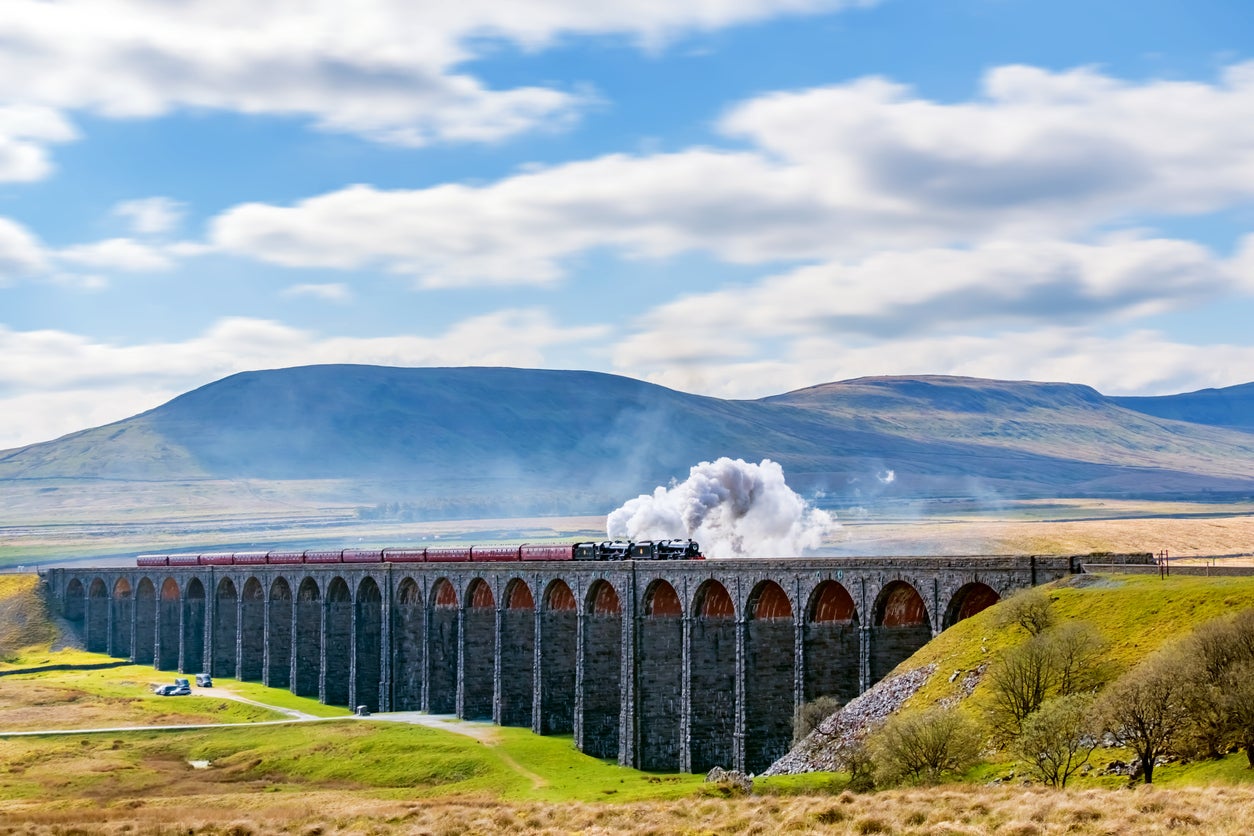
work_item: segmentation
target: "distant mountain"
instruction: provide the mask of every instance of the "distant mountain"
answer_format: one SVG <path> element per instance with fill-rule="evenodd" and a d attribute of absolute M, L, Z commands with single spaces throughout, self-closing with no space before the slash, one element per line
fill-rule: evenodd
<path fill-rule="evenodd" d="M 1228 492 L 1254 494 L 1254 435 L 1146 414 L 1085 386 L 945 377 L 867 378 L 817 386 L 752 402 L 689 395 L 624 377 L 589 372 L 486 368 L 399 368 L 337 365 L 240 373 L 193 391 L 137 417 L 0 454 L 0 480 L 92 480 L 160 482 L 251 480 L 315 483 L 360 495 L 419 503 L 443 513 L 605 513 L 627 498 L 686 475 L 691 465 L 722 456 L 777 460 L 796 489 L 841 498 L 885 491 L 900 497 L 967 496 L 986 492 L 1008 497 L 1103 495 L 1154 496 Z"/>
<path fill-rule="evenodd" d="M 1212 426 L 1225 427 L 1254 433 L 1254 382 L 1220 389 L 1206 389 L 1184 394 L 1152 397 L 1113 397 L 1111 401 L 1129 409 L 1159 417 Z"/>

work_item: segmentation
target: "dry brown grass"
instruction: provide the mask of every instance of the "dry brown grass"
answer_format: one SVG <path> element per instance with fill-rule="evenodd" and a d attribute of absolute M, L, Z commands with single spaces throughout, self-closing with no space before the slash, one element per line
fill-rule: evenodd
<path fill-rule="evenodd" d="M 1166 549 L 1172 557 L 1254 556 L 1254 515 L 1245 509 L 1227 515 L 1160 517 L 1155 514 L 1177 510 L 1174 506 L 1160 509 L 1152 505 L 1125 508 L 1123 503 L 1109 503 L 1110 518 L 1101 518 L 1103 504 L 1076 509 L 1076 517 L 1087 515 L 1090 519 L 930 518 L 908 521 L 868 521 L 844 520 L 840 550 L 852 554 L 1085 554 L 1093 552 L 1158 552 Z"/>
<path fill-rule="evenodd" d="M 1041 788 L 952 786 L 858 795 L 703 799 L 630 804 L 514 803 L 479 797 L 427 802 L 379 799 L 350 793 L 254 793 L 248 796 L 207 794 L 172 798 L 0 803 L 0 832 L 32 835 L 185 833 L 198 834 L 300 834 L 306 836 L 347 833 L 374 834 L 572 833 L 637 835 L 822 833 L 827 834 L 1005 834 L 1009 836 L 1043 836 L 1047 834 L 1124 834 L 1203 833 L 1218 836 L 1247 833 L 1254 816 L 1254 788 L 1220 786 L 1168 789 L 1049 791 Z"/>

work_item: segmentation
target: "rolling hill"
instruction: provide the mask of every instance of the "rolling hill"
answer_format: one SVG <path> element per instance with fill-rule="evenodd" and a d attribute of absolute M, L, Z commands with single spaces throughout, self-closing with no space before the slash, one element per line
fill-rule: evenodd
<path fill-rule="evenodd" d="M 245 480 L 310 486 L 420 504 L 439 501 L 441 513 L 604 513 L 629 497 L 685 475 L 690 465 L 722 456 L 779 461 L 795 489 L 832 497 L 889 490 L 897 497 L 967 496 L 984 492 L 1006 497 L 1254 495 L 1254 435 L 1236 429 L 1158 416 L 1080 385 L 944 377 L 868 378 L 827 384 L 753 401 L 723 400 L 686 394 L 628 378 L 591 372 L 487 368 L 399 368 L 364 366 L 313 366 L 238 374 L 189 392 L 147 413 L 44 443 L 0 452 L 0 483 L 177 483 Z"/>

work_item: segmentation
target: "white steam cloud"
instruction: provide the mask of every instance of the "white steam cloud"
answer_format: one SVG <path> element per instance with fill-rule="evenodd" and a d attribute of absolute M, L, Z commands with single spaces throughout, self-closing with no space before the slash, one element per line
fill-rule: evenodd
<path fill-rule="evenodd" d="M 656 488 L 652 495 L 642 495 L 623 504 L 607 517 L 607 533 L 610 538 L 635 540 L 652 539 L 691 538 L 698 541 L 707 557 L 792 557 L 804 550 L 817 548 L 840 527 L 831 513 L 809 507 L 806 501 L 786 485 L 781 465 L 766 458 L 759 465 L 724 457 L 712 462 L 703 462 L 691 468 L 688 478 L 682 483 Z"/>

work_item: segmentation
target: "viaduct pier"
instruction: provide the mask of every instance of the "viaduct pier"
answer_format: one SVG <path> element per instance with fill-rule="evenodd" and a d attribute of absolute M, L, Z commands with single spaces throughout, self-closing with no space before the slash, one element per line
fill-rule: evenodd
<path fill-rule="evenodd" d="M 704 772 L 717 765 L 759 773 L 790 748 L 794 708 L 824 694 L 847 701 L 871 686 L 936 634 L 1014 591 L 1081 571 L 1080 557 L 974 556 L 673 561 L 279 565 L 48 569 L 44 576 L 54 609 L 78 627 L 89 649 L 157 668 L 258 681 L 334 705 L 366 706 L 373 711 L 419 710 L 530 728 L 538 734 L 572 734 L 580 751 L 646 770 Z"/>

